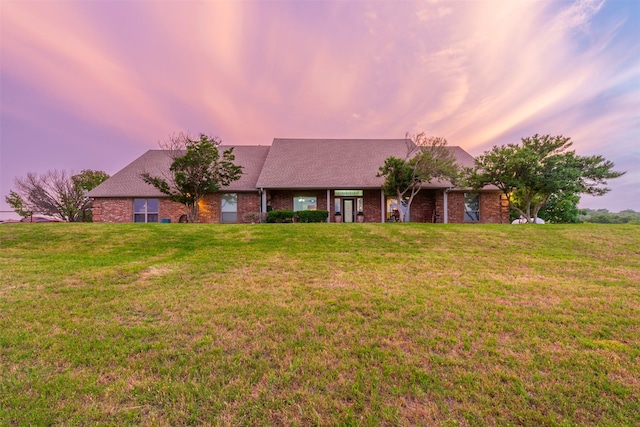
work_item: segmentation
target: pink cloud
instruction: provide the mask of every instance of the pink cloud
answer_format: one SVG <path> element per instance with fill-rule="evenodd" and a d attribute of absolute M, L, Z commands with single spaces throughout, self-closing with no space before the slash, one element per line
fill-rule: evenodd
<path fill-rule="evenodd" d="M 469 2 L 95 2 L 2 2 L 1 74 L 39 94 L 75 120 L 102 129 L 113 129 L 126 139 L 154 149 L 157 140 L 177 130 L 213 133 L 229 143 L 268 144 L 275 137 L 402 137 L 406 131 L 422 130 L 443 137 L 475 154 L 492 145 L 516 141 L 529 133 L 560 133 L 573 136 L 578 150 L 595 153 L 601 148 L 616 156 L 636 148 L 640 102 L 640 49 L 627 34 L 634 19 L 618 9 L 625 5 L 584 0 L 559 3 L 501 0 Z M 32 120 L 46 128 L 47 117 L 33 115 L 32 100 L 25 97 L 22 102 L 2 106 L 3 124 Z M 65 123 L 48 123 L 49 127 L 65 128 Z M 628 174 L 634 182 L 640 181 L 638 174 Z M 605 138 L 613 147 L 603 145 Z"/>

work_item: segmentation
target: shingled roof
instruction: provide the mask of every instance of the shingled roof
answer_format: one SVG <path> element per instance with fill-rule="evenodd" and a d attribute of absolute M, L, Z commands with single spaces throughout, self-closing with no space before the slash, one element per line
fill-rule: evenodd
<path fill-rule="evenodd" d="M 168 176 L 169 170 L 172 160 L 167 150 L 149 150 L 117 173 L 89 192 L 89 197 L 160 197 L 164 195 L 155 188 L 144 182 L 140 176 L 143 173 L 147 172 L 154 176 Z M 228 191 L 256 191 L 256 182 L 261 171 L 270 146 L 233 146 L 235 158 L 234 163 L 243 167 L 243 173 L 240 179 L 223 188 Z M 232 146 L 220 146 L 219 150 L 224 150 Z"/>
<path fill-rule="evenodd" d="M 403 139 L 286 139 L 276 138 L 273 142 L 261 173 L 256 183 L 259 188 L 283 189 L 287 188 L 324 189 L 354 189 L 381 188 L 385 178 L 376 176 L 386 159 L 391 156 L 405 159 L 410 141 Z M 466 166 L 473 166 L 473 157 L 459 147 L 450 147 L 459 164 Z M 447 182 L 432 182 L 424 187 L 439 188 L 452 186 Z"/>
<path fill-rule="evenodd" d="M 271 146 L 234 146 L 235 163 L 243 167 L 243 173 L 240 179 L 225 187 L 225 191 L 254 191 L 259 188 L 268 189 L 380 189 L 385 178 L 376 176 L 386 159 L 391 156 L 406 158 L 408 146 L 411 142 L 405 139 L 289 139 L 275 138 Z M 146 172 L 154 176 L 168 176 L 172 160 L 167 150 L 150 150 L 145 153 L 97 187 L 89 192 L 89 197 L 160 197 L 164 196 L 156 188 L 144 182 L 139 175 Z M 474 158 L 458 146 L 449 147 L 461 166 L 473 166 Z M 452 187 L 450 182 L 435 181 L 424 185 L 424 188 L 443 188 Z M 224 149 L 232 146 L 220 146 Z"/>

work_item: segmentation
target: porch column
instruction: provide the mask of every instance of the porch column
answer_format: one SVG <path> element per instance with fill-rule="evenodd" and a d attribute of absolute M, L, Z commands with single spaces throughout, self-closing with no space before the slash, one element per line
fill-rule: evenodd
<path fill-rule="evenodd" d="M 261 211 L 262 213 L 266 213 L 267 209 L 267 199 L 266 190 L 262 189 L 261 190 Z"/>
<path fill-rule="evenodd" d="M 384 191 L 385 190 L 381 189 L 381 223 L 385 223 L 386 221 L 385 208 L 386 210 L 386 203 Z"/>
<path fill-rule="evenodd" d="M 329 214 L 326 221 L 328 222 L 326 223 L 332 222 L 330 221 L 331 215 L 330 196 L 330 189 L 327 189 L 326 198 L 327 196 L 327 209 L 329 213 Z"/>

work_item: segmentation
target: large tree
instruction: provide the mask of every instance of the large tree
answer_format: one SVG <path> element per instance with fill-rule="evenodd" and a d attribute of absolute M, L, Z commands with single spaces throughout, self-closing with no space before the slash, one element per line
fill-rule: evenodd
<path fill-rule="evenodd" d="M 459 172 L 455 157 L 447 145 L 446 138 L 428 136 L 423 132 L 411 135 L 406 134 L 407 148 L 407 153 L 404 159 L 393 157 L 386 158 L 384 165 L 379 168 L 378 176 L 384 176 L 385 180 L 382 187 L 387 196 L 397 198 L 398 203 L 406 203 L 406 208 L 401 214 L 400 221 L 404 222 L 410 210 L 411 204 L 414 198 L 419 192 L 424 184 L 428 183 L 435 179 L 441 179 L 453 181 L 457 179 Z"/>
<path fill-rule="evenodd" d="M 51 170 L 41 174 L 29 173 L 24 177 L 18 177 L 15 181 L 16 191 L 11 190 L 5 201 L 20 215 L 24 217 L 37 213 L 54 216 L 70 222 L 83 221 L 90 218 L 91 201 L 86 193 L 107 179 L 109 175 L 102 171 L 84 170 L 73 176 L 63 170 Z"/>
<path fill-rule="evenodd" d="M 475 167 L 469 171 L 468 184 L 476 189 L 488 185 L 494 185 L 500 189 L 509 201 L 509 207 L 529 222 L 534 222 L 542 208 L 553 198 L 566 198 L 582 194 L 597 195 L 604 195 L 609 189 L 601 186 L 607 184 L 607 180 L 615 178 L 625 174 L 613 170 L 614 164 L 600 156 L 580 156 L 570 149 L 572 142 L 569 137 L 537 134 L 531 137 L 521 139 L 522 144 L 509 144 L 505 146 L 496 146 L 475 159 Z"/>
<path fill-rule="evenodd" d="M 222 142 L 217 139 L 201 133 L 196 140 L 184 132 L 170 137 L 167 141 L 160 143 L 161 147 L 165 148 L 172 159 L 169 175 L 163 177 L 155 176 L 145 173 L 141 175 L 144 181 L 154 186 L 171 200 L 184 204 L 187 210 L 187 222 L 198 222 L 199 214 L 199 202 L 205 195 L 217 192 L 223 187 L 240 178 L 242 171 L 242 167 L 234 164 L 233 147 L 226 149 L 220 154 L 218 149 Z"/>

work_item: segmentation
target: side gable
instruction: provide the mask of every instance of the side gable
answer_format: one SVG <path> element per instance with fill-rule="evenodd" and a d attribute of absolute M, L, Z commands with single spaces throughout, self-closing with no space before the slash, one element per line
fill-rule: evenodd
<path fill-rule="evenodd" d="M 163 197 L 164 195 L 154 187 L 144 182 L 140 175 L 146 172 L 156 176 L 169 176 L 169 170 L 172 160 L 167 150 L 149 150 L 131 163 L 89 192 L 89 196 L 93 198 L 108 197 Z M 256 182 L 269 151 L 269 146 L 234 146 L 235 164 L 243 166 L 243 173 L 240 179 L 223 188 L 229 191 L 257 191 Z M 220 146 L 221 151 L 232 146 Z"/>

